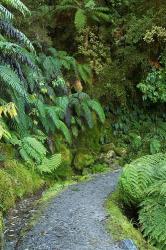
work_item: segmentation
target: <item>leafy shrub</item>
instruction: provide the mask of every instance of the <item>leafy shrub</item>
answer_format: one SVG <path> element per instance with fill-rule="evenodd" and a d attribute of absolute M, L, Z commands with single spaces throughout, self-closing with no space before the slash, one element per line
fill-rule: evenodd
<path fill-rule="evenodd" d="M 166 74 L 165 70 L 161 70 L 154 70 L 148 74 L 147 78 L 136 86 L 142 91 L 143 95 L 143 99 L 145 100 L 149 99 L 151 101 L 155 103 L 160 102 L 166 102 L 166 85 L 165 87 Z"/>

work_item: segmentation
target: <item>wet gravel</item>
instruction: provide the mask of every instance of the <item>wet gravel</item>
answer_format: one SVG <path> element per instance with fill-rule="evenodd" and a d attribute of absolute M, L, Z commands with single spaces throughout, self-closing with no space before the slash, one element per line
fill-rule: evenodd
<path fill-rule="evenodd" d="M 104 203 L 107 197 L 115 188 L 119 177 L 119 172 L 112 173 L 109 173 L 94 177 L 93 179 L 87 182 L 71 186 L 66 190 L 61 193 L 50 202 L 35 226 L 31 230 L 22 240 L 22 242 L 14 249 L 23 250 L 48 250 L 46 249 L 55 250 L 109 250 L 120 249 L 113 240 L 110 235 L 108 235 L 105 228 L 106 218 L 107 218 L 104 207 Z"/>

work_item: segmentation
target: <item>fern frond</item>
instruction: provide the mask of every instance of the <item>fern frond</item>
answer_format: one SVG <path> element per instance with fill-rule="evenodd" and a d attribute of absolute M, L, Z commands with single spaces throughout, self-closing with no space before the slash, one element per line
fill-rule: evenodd
<path fill-rule="evenodd" d="M 54 155 L 50 158 L 49 159 L 45 158 L 43 160 L 41 165 L 37 166 L 37 168 L 41 174 L 43 173 L 47 173 L 47 174 L 51 173 L 57 169 L 61 164 L 62 163 L 62 159 L 61 154 L 56 154 Z"/>
<path fill-rule="evenodd" d="M 142 207 L 139 212 L 139 221 L 141 225 L 141 229 L 145 237 L 147 237 L 151 243 L 159 249 L 164 250 L 166 246 L 166 232 L 165 228 L 166 214 L 166 206 L 163 204 L 161 204 L 159 199 L 157 198 L 151 197 L 147 197 L 144 202 L 141 203 L 141 207 Z M 165 186 L 164 189 L 166 188 Z"/>
<path fill-rule="evenodd" d="M 11 119 L 12 118 L 17 116 L 17 114 L 16 105 L 12 102 L 9 103 L 5 105 L 1 106 L 0 107 L 0 117 L 2 116 L 2 112 L 5 116 L 9 115 Z"/>
<path fill-rule="evenodd" d="M 76 65 L 78 72 L 79 77 L 86 83 L 87 83 L 91 84 L 92 82 L 92 72 L 91 68 L 89 64 L 76 64 Z"/>
<path fill-rule="evenodd" d="M 0 50 L 2 54 L 2 55 L 10 57 L 14 58 L 13 59 L 25 64 L 26 64 L 34 69 L 35 67 L 30 58 L 25 50 L 18 45 L 14 43 L 8 42 L 1 42 L 0 40 Z"/>
<path fill-rule="evenodd" d="M 12 20 L 14 16 L 13 15 L 13 14 L 2 5 L 0 3 L 0 16 L 3 18 L 1 19 Z"/>
<path fill-rule="evenodd" d="M 35 160 L 39 165 L 45 157 L 46 155 L 47 150 L 46 149 L 43 145 L 43 144 L 33 137 L 24 137 L 21 141 L 20 153 L 23 159 L 27 161 L 28 159 L 32 161 L 33 160 Z"/>
<path fill-rule="evenodd" d="M 87 18 L 85 14 L 84 10 L 80 9 L 78 9 L 75 14 L 75 21 L 74 21 L 76 29 L 79 31 L 83 30 L 83 27 L 84 29 L 87 22 Z"/>
<path fill-rule="evenodd" d="M 0 76 L 1 80 L 5 83 L 4 84 L 10 87 L 15 91 L 19 94 L 18 95 L 25 97 L 27 99 L 28 99 L 27 94 L 27 93 L 24 88 L 18 76 L 9 66 L 1 65 L 0 66 Z"/>
<path fill-rule="evenodd" d="M 89 128 L 93 128 L 94 123 L 93 122 L 93 118 L 92 113 L 89 107 L 87 102 L 84 101 L 81 105 L 82 113 L 82 115 L 86 120 L 89 127 Z"/>
<path fill-rule="evenodd" d="M 95 111 L 95 112 L 98 116 L 101 122 L 104 123 L 105 121 L 105 115 L 102 107 L 99 102 L 98 102 L 95 100 L 89 100 L 88 103 L 89 107 L 94 111 Z"/>
<path fill-rule="evenodd" d="M 30 51 L 34 51 L 34 48 L 32 44 L 28 38 L 21 32 L 15 28 L 13 26 L 10 22 L 5 22 L 7 21 L 0 20 L 0 30 L 4 32 L 5 34 L 6 35 L 12 38 L 14 38 L 22 44 L 26 46 L 27 46 L 27 47 Z"/>
<path fill-rule="evenodd" d="M 0 118 L 0 139 L 1 141 L 2 137 L 9 140 L 10 138 L 11 140 L 11 134 L 4 121 Z"/>
<path fill-rule="evenodd" d="M 11 6 L 20 11 L 23 15 L 28 14 L 30 14 L 30 12 L 28 8 L 19 0 L 2 0 L 3 3 L 7 5 Z"/>
<path fill-rule="evenodd" d="M 148 187 L 154 182 L 154 180 L 156 173 L 156 168 L 164 161 L 166 161 L 166 155 L 164 154 L 154 154 L 156 155 L 151 155 L 140 158 L 127 165 L 126 166 L 123 171 L 123 173 L 120 179 L 119 184 L 119 189 L 121 194 L 123 194 L 122 197 L 123 202 L 129 205 L 134 204 L 134 205 L 138 205 L 141 201 L 143 201 L 146 196 L 146 192 Z"/>

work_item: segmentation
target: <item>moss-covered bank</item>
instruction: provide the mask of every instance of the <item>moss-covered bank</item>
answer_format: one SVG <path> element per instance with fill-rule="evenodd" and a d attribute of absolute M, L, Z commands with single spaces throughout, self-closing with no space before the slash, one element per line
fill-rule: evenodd
<path fill-rule="evenodd" d="M 44 181 L 37 175 L 33 169 L 29 169 L 22 164 L 18 162 L 15 160 L 7 160 L 0 165 L 0 250 L 2 246 L 3 217 L 3 213 L 4 215 L 10 208 L 15 206 L 16 201 L 27 195 L 33 194 L 35 192 L 40 188 L 41 188 L 44 183 Z"/>
<path fill-rule="evenodd" d="M 106 207 L 108 215 L 107 228 L 109 232 L 111 232 L 112 237 L 113 235 L 114 240 L 119 241 L 126 239 L 131 239 L 135 243 L 139 250 L 156 250 L 151 245 L 146 242 L 142 235 L 140 231 L 135 228 L 132 223 L 124 214 L 120 206 L 118 199 L 118 194 L 115 192 L 109 197 L 106 203 Z"/>

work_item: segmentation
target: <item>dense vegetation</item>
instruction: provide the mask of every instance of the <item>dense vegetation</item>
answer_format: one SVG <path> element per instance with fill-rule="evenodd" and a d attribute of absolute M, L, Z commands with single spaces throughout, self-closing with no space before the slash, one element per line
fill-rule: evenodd
<path fill-rule="evenodd" d="M 102 0 L 98 1 L 92 0 L 42 0 L 38 1 L 25 0 L 23 4 L 18 0 L 2 0 L 0 6 L 0 48 L 1 52 L 0 61 L 0 162 L 0 177 L 6 184 L 6 178 L 13 191 L 16 182 L 12 178 L 18 179 L 12 171 L 20 172 L 22 167 L 23 175 L 30 175 L 30 184 L 34 176 L 39 182 L 37 174 L 41 177 L 54 179 L 67 178 L 76 173 L 83 173 L 84 168 L 87 169 L 97 162 L 97 155 L 105 144 L 110 145 L 121 158 L 120 163 L 127 163 L 136 158 L 149 154 L 155 156 L 147 156 L 134 161 L 125 168 L 120 183 L 119 193 L 125 195 L 120 199 L 126 206 L 133 207 L 139 214 L 139 221 L 145 236 L 156 246 L 163 250 L 166 245 L 165 227 L 162 223 L 166 214 L 164 196 L 165 175 L 166 123 L 166 22 L 166 3 L 162 0 L 147 1 L 143 0 Z M 0 208 L 5 212 L 12 204 L 7 203 L 4 193 L 9 191 L 0 185 Z M 11 197 L 20 197 L 25 193 L 26 187 L 22 187 Z M 149 220 L 150 210 L 153 215 L 153 221 Z M 163 157 L 163 164 L 159 163 L 157 159 Z M 156 224 L 160 224 L 160 228 L 153 229 Z M 36 190 L 38 183 L 30 191 Z M 101 165 L 97 165 L 98 169 L 102 169 Z"/>

